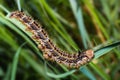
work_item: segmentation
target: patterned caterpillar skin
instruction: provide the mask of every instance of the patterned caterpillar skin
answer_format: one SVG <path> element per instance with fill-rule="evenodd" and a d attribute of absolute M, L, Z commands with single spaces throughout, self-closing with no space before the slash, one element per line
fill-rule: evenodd
<path fill-rule="evenodd" d="M 19 11 L 15 11 L 11 13 L 10 18 L 14 18 L 18 20 L 23 24 L 26 26 L 26 30 L 32 33 L 33 34 L 32 38 L 33 40 L 38 42 L 39 43 L 38 48 L 43 51 L 43 57 L 48 60 L 58 62 L 56 63 L 61 63 L 65 65 L 70 68 L 79 68 L 81 66 L 86 64 L 92 60 L 94 56 L 94 51 L 90 49 L 80 53 L 80 52 L 72 54 L 66 53 L 68 52 L 63 51 L 54 45 L 52 41 L 50 39 L 45 31 L 39 23 L 34 20 L 29 16 L 28 16 L 23 12 Z"/>

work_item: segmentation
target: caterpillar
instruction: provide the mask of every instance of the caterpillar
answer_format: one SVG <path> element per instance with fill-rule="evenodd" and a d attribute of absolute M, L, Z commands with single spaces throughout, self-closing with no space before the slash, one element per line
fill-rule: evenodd
<path fill-rule="evenodd" d="M 60 49 L 55 45 L 53 43 L 50 39 L 47 33 L 42 27 L 39 23 L 29 16 L 27 16 L 24 12 L 18 11 L 14 11 L 13 13 L 12 11 L 9 17 L 12 18 L 14 18 L 18 20 L 23 24 L 24 24 L 26 28 L 26 32 L 27 31 L 31 32 L 33 36 L 32 37 L 33 40 L 38 42 L 39 43 L 38 47 L 43 53 L 43 57 L 47 60 L 54 61 L 58 63 L 58 64 L 60 63 L 67 66 L 67 67 L 72 68 L 79 68 L 81 66 L 86 64 L 92 60 L 94 56 L 94 51 L 91 49 L 81 52 L 73 53 L 75 54 L 70 54 Z"/>

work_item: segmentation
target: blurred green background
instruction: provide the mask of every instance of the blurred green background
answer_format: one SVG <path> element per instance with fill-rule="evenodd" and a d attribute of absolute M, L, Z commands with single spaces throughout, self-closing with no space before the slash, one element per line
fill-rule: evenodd
<path fill-rule="evenodd" d="M 120 43 L 120 35 L 119 37 L 120 31 L 120 0 L 0 0 L 0 80 L 120 80 L 120 47 L 118 46 Z M 37 46 L 38 43 L 34 42 L 30 37 L 32 36 L 30 33 L 25 30 L 25 26 L 19 23 L 19 21 L 13 20 L 8 17 L 8 15 L 12 12 L 20 9 L 26 13 L 26 14 L 31 16 L 40 23 L 47 32 L 53 42 L 62 49 L 68 52 L 73 53 L 78 51 L 82 51 L 90 48 L 94 50 L 95 52 L 95 57 L 93 61 L 86 65 L 81 67 L 78 69 L 69 69 L 62 65 L 56 64 L 57 63 L 47 61 L 43 58 L 41 50 L 38 49 Z"/>

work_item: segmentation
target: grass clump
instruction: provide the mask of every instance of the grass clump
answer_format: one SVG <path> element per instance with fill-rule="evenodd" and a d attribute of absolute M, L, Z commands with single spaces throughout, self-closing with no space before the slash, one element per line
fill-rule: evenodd
<path fill-rule="evenodd" d="M 96 80 L 100 79 L 107 80 L 113 79 L 115 80 L 119 80 L 120 76 L 119 70 L 120 70 L 119 66 L 120 52 L 119 48 L 120 42 L 119 29 L 120 31 L 119 22 L 119 7 L 120 7 L 117 1 L 109 0 L 103 0 L 99 1 L 99 5 L 97 0 L 92 1 L 84 0 L 79 1 L 77 0 L 41 0 L 31 0 L 28 2 L 24 0 L 17 0 L 12 2 L 7 0 L 0 0 L 0 56 L 0 64 L 2 64 L 0 67 L 0 80 L 9 80 L 9 79 L 13 80 L 17 79 L 18 80 L 31 80 L 35 79 L 36 80 L 40 79 L 43 80 L 47 80 L 58 79 L 58 80 L 63 79 L 78 80 L 76 79 L 87 79 Z M 91 48 L 95 51 L 95 56 L 93 61 L 86 65 L 81 67 L 78 69 L 73 69 L 71 70 L 66 68 L 65 66 L 56 64 L 57 63 L 47 61 L 43 59 L 42 53 L 36 46 L 38 43 L 35 42 L 30 38 L 31 34 L 25 30 L 25 26 L 18 21 L 13 19 L 11 19 L 7 16 L 13 11 L 17 11 L 15 10 L 23 11 L 27 14 L 31 15 L 34 19 L 36 19 L 42 24 L 44 29 L 48 32 L 49 36 L 52 38 L 53 42 L 57 44 L 60 48 L 69 52 L 75 52 L 73 51 L 83 50 Z"/>

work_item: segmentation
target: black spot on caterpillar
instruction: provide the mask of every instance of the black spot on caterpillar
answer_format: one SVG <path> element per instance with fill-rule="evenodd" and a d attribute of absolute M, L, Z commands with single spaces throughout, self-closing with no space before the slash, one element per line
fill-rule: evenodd
<path fill-rule="evenodd" d="M 91 49 L 84 51 L 80 53 L 80 52 L 74 54 L 70 54 L 64 51 L 63 51 L 54 45 L 53 43 L 48 36 L 46 32 L 39 23 L 34 20 L 30 17 L 25 14 L 24 12 L 19 11 L 15 11 L 11 13 L 10 18 L 14 18 L 18 20 L 23 24 L 26 26 L 26 30 L 32 33 L 33 35 L 32 39 L 35 41 L 39 42 L 38 48 L 43 51 L 43 57 L 47 60 L 55 61 L 55 62 L 64 64 L 65 65 L 69 67 L 70 68 L 78 68 L 83 65 L 86 64 L 92 60 L 94 56 L 94 51 Z"/>

